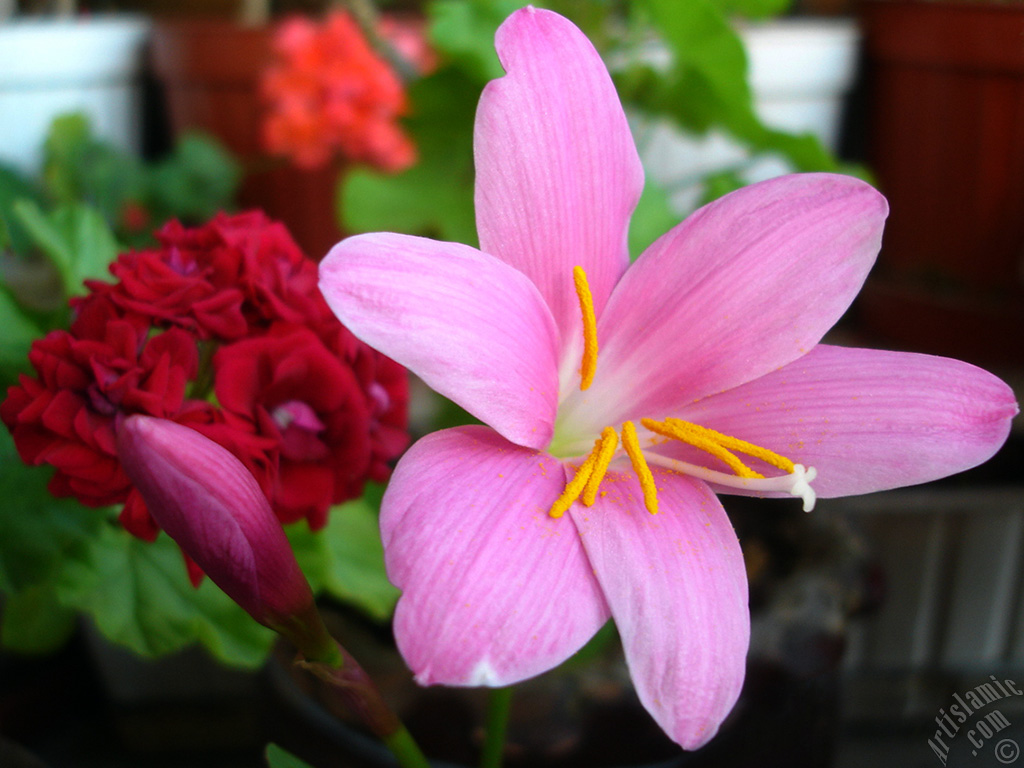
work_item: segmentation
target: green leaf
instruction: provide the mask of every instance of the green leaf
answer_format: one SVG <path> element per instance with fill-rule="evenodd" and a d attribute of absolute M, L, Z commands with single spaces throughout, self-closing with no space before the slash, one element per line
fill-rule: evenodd
<path fill-rule="evenodd" d="M 294 756 L 275 744 L 272 743 L 267 745 L 265 752 L 266 760 L 269 768 L 312 768 L 314 767 Z"/>
<path fill-rule="evenodd" d="M 8 248 L 16 254 L 26 255 L 31 247 L 31 241 L 23 227 L 14 217 L 12 208 L 16 200 L 24 198 L 38 202 L 41 198 L 36 187 L 13 168 L 0 164 L 0 248 Z"/>
<path fill-rule="evenodd" d="M 672 0 L 643 0 L 639 5 L 649 12 L 657 29 L 673 54 L 673 67 L 668 75 L 657 77 L 647 86 L 651 93 L 651 102 L 658 110 L 671 114 L 684 126 L 696 131 L 703 131 L 715 124 L 726 124 L 754 119 L 752 96 L 747 79 L 747 59 L 742 41 L 732 28 L 723 12 L 710 0 L 687 0 L 686 4 Z"/>
<path fill-rule="evenodd" d="M 233 199 L 241 179 L 242 171 L 238 162 L 214 137 L 192 131 L 180 138 L 172 154 L 165 158 L 153 168 L 149 184 L 148 201 L 157 222 L 176 217 L 188 223 L 200 223 L 212 217 L 217 211 L 232 208 Z"/>
<path fill-rule="evenodd" d="M 792 0 L 714 0 L 716 4 L 723 14 L 729 17 L 741 16 L 749 19 L 760 20 L 777 16 L 787 11 L 792 4 Z"/>
<path fill-rule="evenodd" d="M 289 527 L 288 534 L 301 567 L 315 589 L 322 589 L 334 597 L 362 610 L 374 619 L 385 620 L 391 616 L 399 592 L 386 578 L 378 516 L 380 489 L 373 486 L 363 498 L 332 508 L 327 526 L 314 534 L 302 523 Z"/>
<path fill-rule="evenodd" d="M 494 33 L 508 15 L 523 5 L 516 0 L 438 0 L 427 5 L 430 38 L 435 47 L 452 61 L 465 73 L 482 84 L 505 74 L 494 48 Z"/>
<path fill-rule="evenodd" d="M 52 652 L 63 646 L 73 633 L 76 627 L 74 611 L 67 609 L 58 602 L 53 584 L 48 582 L 33 586 L 23 592 L 7 594 L 0 615 L 0 645 L 9 650 L 29 654 L 44 654 Z"/>
<path fill-rule="evenodd" d="M 11 369 L 22 367 L 26 364 L 29 350 L 33 341 L 43 335 L 41 330 L 20 308 L 6 289 L 0 286 L 0 328 L 4 329 L 0 335 L 0 367 Z"/>
<path fill-rule="evenodd" d="M 747 58 L 742 40 L 730 25 L 725 11 L 744 8 L 751 12 L 768 9 L 768 5 L 758 6 L 757 1 L 695 0 L 679 3 L 674 0 L 643 0 L 636 5 L 648 14 L 673 55 L 673 65 L 667 73 L 659 73 L 649 66 L 634 64 L 616 78 L 625 95 L 653 113 L 670 115 L 684 128 L 700 134 L 715 126 L 721 128 L 749 147 L 752 155 L 774 153 L 783 156 L 799 171 L 837 171 L 840 165 L 817 138 L 809 134 L 794 135 L 766 126 L 756 114 L 747 75 Z"/>
<path fill-rule="evenodd" d="M 109 277 L 108 266 L 116 258 L 119 248 L 108 224 L 98 211 L 83 204 L 62 205 L 45 214 L 36 203 L 22 198 L 14 204 L 14 213 L 29 233 L 34 242 L 50 259 L 57 268 L 68 296 L 85 293 L 84 279 Z"/>
<path fill-rule="evenodd" d="M 704 180 L 704 191 L 699 204 L 703 205 L 744 186 L 745 182 L 738 173 L 732 170 L 725 170 L 708 176 Z"/>
<path fill-rule="evenodd" d="M 190 585 L 180 551 L 170 538 L 162 535 L 153 544 L 138 540 L 118 526 L 108 525 L 90 541 L 87 551 L 81 556 L 67 563 L 58 586 L 58 596 L 64 604 L 90 614 L 103 636 L 143 656 L 154 657 L 168 654 L 199 642 L 225 664 L 253 668 L 265 661 L 275 635 L 257 623 L 207 578 L 197 590 Z"/>
<path fill-rule="evenodd" d="M 17 454 L 12 437 L 6 429 L 0 429 L 0 492 L 4 502 L 0 506 L 0 590 L 10 593 L 23 591 L 50 580 L 61 570 L 66 560 L 83 552 L 89 538 L 96 534 L 103 521 L 103 512 L 85 508 L 75 500 L 54 498 L 47 489 L 52 469 L 26 466 Z"/>
<path fill-rule="evenodd" d="M 634 260 L 660 236 L 679 223 L 679 217 L 670 208 L 668 197 L 664 190 L 648 179 L 630 222 L 629 237 L 629 250 Z"/>
<path fill-rule="evenodd" d="M 81 114 L 70 114 L 57 117 L 52 123 L 44 147 L 44 175 L 45 185 L 50 197 L 59 204 L 70 205 L 85 203 L 97 209 L 107 222 L 113 226 L 117 222 L 126 201 L 140 199 L 144 192 L 145 182 L 142 164 L 137 157 L 95 137 L 87 118 Z"/>
<path fill-rule="evenodd" d="M 391 231 L 432 236 L 442 239 L 470 244 L 477 243 L 473 207 L 473 161 L 472 146 L 473 116 L 482 85 L 456 69 L 449 67 L 414 84 L 409 92 L 415 115 L 407 123 L 417 145 L 419 160 L 412 168 L 398 175 L 386 175 L 366 169 L 354 169 L 342 180 L 339 195 L 339 217 L 349 232 Z"/>

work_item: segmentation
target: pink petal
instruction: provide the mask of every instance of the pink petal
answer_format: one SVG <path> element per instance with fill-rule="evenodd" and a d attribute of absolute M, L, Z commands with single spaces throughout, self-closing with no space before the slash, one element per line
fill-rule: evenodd
<path fill-rule="evenodd" d="M 549 670 L 573 654 L 607 621 L 608 611 L 571 521 L 547 517 L 547 510 L 565 486 L 564 466 L 550 456 L 511 444 L 486 427 L 473 426 L 433 433 L 414 445 L 396 467 L 382 505 L 381 526 L 389 579 L 404 592 L 397 605 L 394 628 L 399 648 L 420 684 L 505 686 Z"/>
<path fill-rule="evenodd" d="M 640 487 L 632 473 L 607 476 L 601 489 L 608 492 L 590 509 L 576 503 L 570 511 L 622 638 L 628 664 L 640 700 L 667 734 L 685 748 L 694 750 L 712 738 L 738 698 L 744 677 L 749 635 L 749 617 L 746 576 L 742 554 L 734 530 L 717 498 L 703 482 L 655 469 L 660 513 L 652 515 L 644 509 Z"/>
<path fill-rule="evenodd" d="M 1009 433 L 1012 418 L 1018 411 L 1014 394 L 1006 384 L 987 372 L 963 362 L 927 355 L 820 345 L 804 357 L 782 369 L 730 391 L 709 397 L 684 410 L 679 416 L 773 450 L 798 463 L 817 468 L 817 478 L 812 484 L 819 496 L 828 497 L 860 494 L 931 481 L 983 463 L 999 449 Z"/>
<path fill-rule="evenodd" d="M 332 310 L 357 337 L 413 371 L 435 390 L 448 397 L 516 444 L 540 448 L 551 439 L 558 398 L 556 343 L 557 333 L 548 309 L 534 285 L 523 274 L 495 258 L 464 245 L 386 233 L 350 237 L 334 247 L 320 266 L 320 288 Z"/>
<path fill-rule="evenodd" d="M 826 173 L 784 176 L 741 189 L 706 206 L 654 243 L 623 277 L 598 324 L 601 349 L 595 382 L 585 397 L 601 425 L 627 418 L 661 417 L 694 400 L 752 380 L 806 354 L 844 312 L 860 288 L 878 252 L 887 205 L 883 197 L 861 180 Z"/>
<path fill-rule="evenodd" d="M 476 189 L 475 200 L 478 232 L 482 249 L 517 267 L 534 281 L 551 308 L 562 335 L 563 348 L 575 343 L 581 332 L 580 313 L 572 282 L 572 268 L 578 264 L 586 269 L 598 314 L 628 263 L 626 239 L 629 220 L 643 186 L 643 171 L 619 100 L 606 68 L 590 42 L 572 23 L 555 13 L 530 7 L 516 12 L 498 30 L 495 45 L 507 75 L 488 84 L 480 101 L 475 128 Z"/>

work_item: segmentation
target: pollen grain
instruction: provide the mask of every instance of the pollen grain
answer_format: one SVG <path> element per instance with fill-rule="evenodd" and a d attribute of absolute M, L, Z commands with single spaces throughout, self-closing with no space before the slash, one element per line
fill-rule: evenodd
<path fill-rule="evenodd" d="M 622 426 L 622 442 L 643 491 L 645 506 L 651 514 L 658 514 L 658 505 L 655 481 L 641 449 L 634 425 L 631 421 L 625 421 Z"/>
<path fill-rule="evenodd" d="M 581 376 L 580 390 L 585 390 L 589 388 L 593 381 L 597 366 L 598 344 L 595 313 L 593 299 L 584 269 L 578 265 L 573 268 L 574 283 L 581 310 L 584 336 L 584 348 L 580 372 Z"/>

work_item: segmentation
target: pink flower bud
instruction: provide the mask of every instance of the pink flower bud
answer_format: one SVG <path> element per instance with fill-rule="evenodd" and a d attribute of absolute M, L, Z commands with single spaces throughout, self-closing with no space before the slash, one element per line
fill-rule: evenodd
<path fill-rule="evenodd" d="M 125 472 L 142 495 L 154 519 L 220 588 L 259 622 L 277 630 L 309 615 L 313 605 L 313 594 L 296 561 L 285 534 L 254 478 L 239 460 L 226 449 L 192 429 L 168 420 L 133 414 L 122 423 L 118 431 L 118 452 Z"/>

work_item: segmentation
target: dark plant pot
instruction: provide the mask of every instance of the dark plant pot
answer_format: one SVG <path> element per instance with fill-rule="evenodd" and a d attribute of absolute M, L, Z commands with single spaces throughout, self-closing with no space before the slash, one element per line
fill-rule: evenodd
<path fill-rule="evenodd" d="M 16 743 L 0 736 L 0 766 L 4 766 L 4 768 L 47 768 L 46 764 L 34 755 Z"/>
<path fill-rule="evenodd" d="M 1024 360 L 1024 337 L 1005 329 L 1024 327 L 1024 115 L 1024 5 L 1016 3 L 940 0 L 866 0 L 861 6 L 867 61 L 867 81 L 870 109 L 869 162 L 891 207 L 879 262 L 858 306 L 865 328 L 893 342 L 947 355 L 967 347 L 972 359 L 993 363 Z M 999 338 L 986 349 L 977 347 L 988 338 Z"/>
<path fill-rule="evenodd" d="M 241 206 L 262 208 L 270 217 L 282 220 L 308 256 L 319 260 L 342 236 L 336 214 L 335 193 L 342 167 L 338 164 L 314 170 L 297 169 L 284 160 L 264 154 L 260 138 L 262 112 L 259 92 L 261 73 L 270 60 L 272 27 L 243 27 L 231 21 L 213 18 L 158 22 L 155 26 L 152 47 L 152 62 L 166 98 L 172 130 L 176 135 L 191 128 L 205 131 L 217 138 L 242 160 L 245 175 L 239 195 Z"/>

